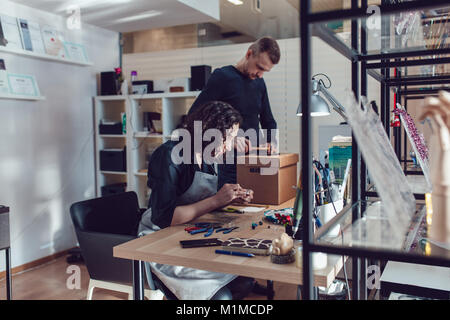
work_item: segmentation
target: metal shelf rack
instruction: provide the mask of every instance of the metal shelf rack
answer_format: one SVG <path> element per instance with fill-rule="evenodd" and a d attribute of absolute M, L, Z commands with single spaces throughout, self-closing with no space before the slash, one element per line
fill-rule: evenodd
<path fill-rule="evenodd" d="M 373 248 L 361 246 L 322 244 L 317 241 L 318 235 L 313 235 L 312 224 L 313 197 L 312 192 L 312 150 L 310 105 L 311 87 L 311 35 L 318 36 L 351 61 L 352 89 L 356 97 L 367 94 L 367 76 L 369 75 L 380 82 L 380 117 L 389 138 L 390 136 L 390 87 L 399 87 L 397 102 L 402 96 L 412 100 L 437 92 L 433 89 L 424 91 L 410 89 L 406 86 L 429 84 L 449 83 L 449 75 L 442 75 L 430 77 L 406 76 L 391 77 L 390 69 L 399 67 L 449 63 L 450 47 L 427 49 L 422 48 L 390 49 L 374 53 L 367 53 L 367 32 L 365 26 L 368 15 L 368 0 L 361 0 L 361 6 L 358 0 L 351 0 L 351 8 L 324 12 L 311 12 L 311 0 L 300 0 L 301 101 L 303 110 L 301 140 L 303 200 L 302 212 L 304 213 L 302 237 L 303 255 L 303 298 L 308 300 L 314 298 L 313 287 L 311 252 L 320 252 L 350 256 L 352 257 L 352 298 L 356 300 L 367 298 L 366 275 L 367 259 L 386 260 L 450 267 L 450 258 L 445 255 L 439 256 L 429 256 L 384 248 Z M 352 204 L 343 210 L 319 232 L 322 234 L 346 217 L 350 216 L 352 225 L 363 218 L 366 205 L 363 200 L 372 194 L 366 190 L 366 168 L 354 137 L 352 141 Z M 385 22 L 383 16 L 408 11 L 449 7 L 447 0 L 419 0 L 390 4 L 385 0 L 379 6 L 381 17 L 381 34 L 388 37 L 391 33 L 390 24 Z M 351 46 L 346 44 L 324 25 L 327 21 L 351 19 Z M 400 160 L 399 145 L 401 141 L 396 127 L 395 136 L 395 149 Z M 440 55 L 440 57 L 431 59 L 413 59 L 425 55 Z M 383 49 L 389 46 L 389 39 L 382 38 L 381 45 Z M 358 34 L 358 21 L 362 26 Z"/>

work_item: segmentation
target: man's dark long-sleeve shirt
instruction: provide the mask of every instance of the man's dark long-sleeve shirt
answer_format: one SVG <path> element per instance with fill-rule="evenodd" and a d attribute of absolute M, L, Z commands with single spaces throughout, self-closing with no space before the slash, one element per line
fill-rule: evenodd
<path fill-rule="evenodd" d="M 252 128 L 258 132 L 260 123 L 262 129 L 268 129 L 267 141 L 271 142 L 270 129 L 277 129 L 277 124 L 272 113 L 264 80 L 259 78 L 253 80 L 247 77 L 232 65 L 219 68 L 214 71 L 208 81 L 206 86 L 202 91 L 188 112 L 191 113 L 209 101 L 220 101 L 227 102 L 239 112 L 243 118 L 243 122 L 240 127 L 245 131 Z M 219 166 L 219 181 L 218 186 L 219 190 L 225 183 L 236 183 L 236 165 L 225 164 Z"/>
<path fill-rule="evenodd" d="M 264 80 L 260 78 L 252 80 L 245 76 L 233 66 L 229 65 L 215 70 L 209 79 L 207 84 L 190 109 L 189 114 L 207 102 L 217 100 L 227 102 L 239 112 L 243 118 L 243 122 L 241 128 L 245 130 L 252 128 L 258 131 L 260 122 L 262 129 L 277 129 L 277 124 L 272 114 L 268 98 L 267 89 Z"/>

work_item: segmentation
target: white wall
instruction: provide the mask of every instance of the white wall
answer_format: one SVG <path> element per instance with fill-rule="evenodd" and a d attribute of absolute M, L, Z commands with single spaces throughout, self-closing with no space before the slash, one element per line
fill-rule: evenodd
<path fill-rule="evenodd" d="M 11 72 L 35 75 L 42 95 L 46 97 L 45 101 L 32 102 L 0 99 L 0 126 L 1 130 L 0 149 L 0 203 L 10 207 L 12 267 L 17 266 L 75 246 L 77 242 L 69 214 L 69 208 L 72 203 L 95 195 L 94 155 L 93 138 L 93 96 L 97 95 L 97 74 L 101 71 L 110 71 L 119 64 L 118 33 L 83 24 L 83 30 L 67 30 L 64 18 L 5 0 L 1 0 L 0 13 L 51 25 L 64 32 L 66 40 L 84 44 L 90 59 L 93 63 L 93 67 L 81 67 L 62 63 L 46 61 L 0 53 L 0 58 L 5 60 L 7 70 Z M 4 253 L 0 252 L 0 270 L 4 270 Z"/>
<path fill-rule="evenodd" d="M 279 64 L 274 66 L 272 70 L 264 75 L 269 93 L 269 98 L 274 116 L 277 121 L 280 132 L 280 151 L 300 153 L 300 119 L 295 115 L 300 99 L 300 43 L 299 38 L 277 40 L 281 51 L 281 58 Z M 219 46 L 132 54 L 123 55 L 123 65 L 125 76 L 129 78 L 131 70 L 137 70 L 139 80 L 151 80 L 184 77 L 190 77 L 190 66 L 202 64 L 211 65 L 213 70 L 224 65 L 235 64 L 245 53 L 250 43 Z M 342 104 L 345 100 L 345 89 L 351 89 L 351 62 L 317 37 L 312 38 L 312 74 L 319 73 L 326 73 L 332 81 L 332 86 L 329 90 Z M 313 119 L 313 153 L 318 157 L 318 125 L 337 125 L 344 120 L 333 111 L 331 116 Z M 370 100 L 379 99 L 380 88 L 378 83 L 369 76 L 368 95 Z"/>

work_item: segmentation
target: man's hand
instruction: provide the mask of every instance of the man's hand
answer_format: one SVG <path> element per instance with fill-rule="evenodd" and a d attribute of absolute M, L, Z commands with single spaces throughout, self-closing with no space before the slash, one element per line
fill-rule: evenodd
<path fill-rule="evenodd" d="M 243 153 L 245 154 L 249 152 L 249 150 L 251 150 L 251 141 L 243 137 L 236 137 L 234 146 L 236 149 L 238 153 Z"/>
<path fill-rule="evenodd" d="M 274 155 L 279 153 L 278 148 L 278 146 L 274 143 L 267 143 L 262 145 L 257 149 L 260 150 L 267 150 L 267 155 Z M 261 154 L 261 152 L 258 153 Z"/>

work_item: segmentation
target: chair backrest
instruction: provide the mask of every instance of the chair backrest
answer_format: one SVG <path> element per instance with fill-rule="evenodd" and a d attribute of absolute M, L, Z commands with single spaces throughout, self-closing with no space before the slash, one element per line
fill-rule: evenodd
<path fill-rule="evenodd" d="M 122 283 L 131 283 L 132 279 L 132 269 L 130 260 L 113 258 L 113 247 L 130 240 L 136 238 L 137 229 L 141 216 L 135 191 L 123 193 L 79 202 L 73 204 L 70 209 L 71 216 L 75 229 L 82 255 L 91 278 L 97 280 Z"/>
<path fill-rule="evenodd" d="M 106 233 L 128 235 L 136 236 L 137 232 L 137 228 L 141 217 L 137 196 L 134 191 L 127 192 L 83 201 L 72 204 L 70 211 L 75 228 L 81 231 Z"/>

